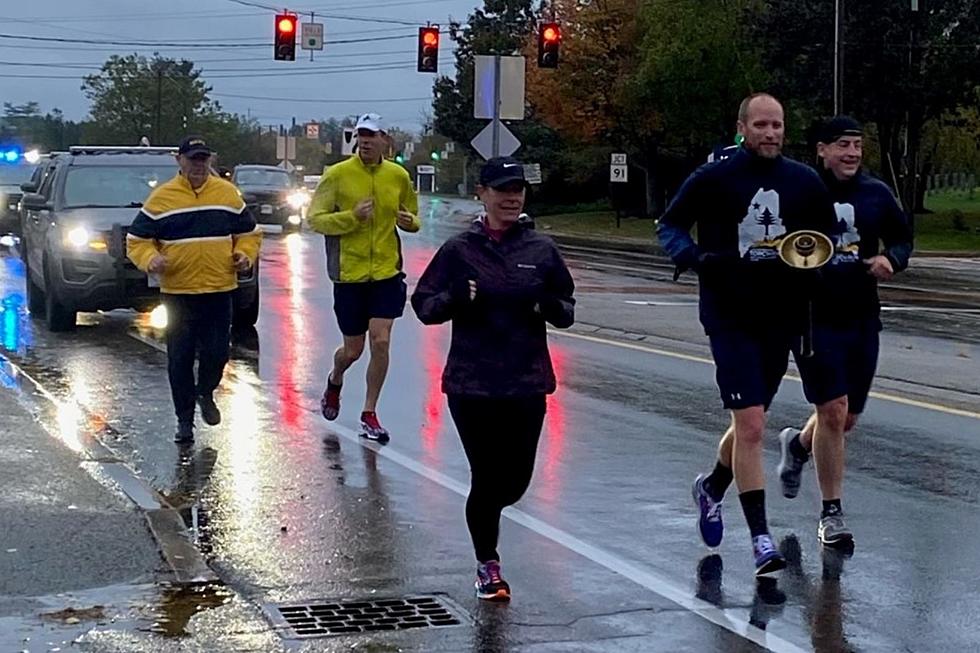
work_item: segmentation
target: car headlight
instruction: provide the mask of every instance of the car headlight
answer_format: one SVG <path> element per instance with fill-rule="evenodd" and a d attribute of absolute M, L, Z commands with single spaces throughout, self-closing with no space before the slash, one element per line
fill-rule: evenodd
<path fill-rule="evenodd" d="M 292 208 L 297 209 L 304 207 L 309 203 L 310 199 L 307 193 L 301 191 L 297 191 L 290 194 L 287 198 L 287 202 Z"/>
<path fill-rule="evenodd" d="M 67 230 L 64 234 L 63 241 L 65 246 L 73 249 L 80 250 L 86 247 L 98 251 L 104 251 L 108 248 L 106 242 L 101 234 L 93 233 L 84 226 L 77 226 Z"/>
<path fill-rule="evenodd" d="M 81 248 L 87 245 L 91 237 L 91 234 L 88 229 L 82 226 L 78 226 L 68 230 L 65 236 L 65 239 L 68 244 L 76 248 Z"/>

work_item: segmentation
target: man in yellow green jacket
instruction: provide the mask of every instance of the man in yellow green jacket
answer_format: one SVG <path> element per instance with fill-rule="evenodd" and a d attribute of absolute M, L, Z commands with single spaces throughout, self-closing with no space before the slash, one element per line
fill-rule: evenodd
<path fill-rule="evenodd" d="M 383 158 L 388 136 L 380 115 L 369 113 L 360 117 L 356 124 L 358 152 L 345 161 L 329 168 L 317 188 L 308 213 L 309 227 L 326 236 L 328 271 L 334 290 L 334 309 L 344 342 L 334 353 L 334 362 L 321 403 L 322 413 L 327 420 L 335 420 L 339 414 L 341 389 L 344 373 L 363 353 L 366 337 L 370 344 L 371 357 L 367 372 L 367 393 L 360 421 L 365 438 L 385 443 L 390 437 L 377 418 L 376 407 L 388 369 L 390 336 L 394 320 L 402 315 L 406 301 L 406 286 L 402 269 L 401 245 L 397 229 L 413 233 L 419 231 L 418 202 L 410 177 L 404 168 Z"/>
<path fill-rule="evenodd" d="M 232 309 L 232 293 L 237 287 L 237 272 L 247 270 L 255 264 L 260 249 L 261 233 L 237 189 L 230 182 L 210 174 L 210 162 L 213 152 L 201 137 L 187 137 L 180 144 L 177 156 L 180 172 L 175 178 L 157 187 L 144 204 L 127 234 L 127 255 L 138 268 L 149 274 L 159 276 L 163 302 L 167 308 L 168 320 L 167 332 L 168 372 L 178 425 L 175 441 L 179 444 L 193 443 L 195 401 L 199 404 L 204 421 L 211 426 L 220 423 L 221 415 L 213 399 L 213 392 L 219 384 L 228 359 Z M 198 380 L 194 380 L 194 361 L 199 355 Z"/>

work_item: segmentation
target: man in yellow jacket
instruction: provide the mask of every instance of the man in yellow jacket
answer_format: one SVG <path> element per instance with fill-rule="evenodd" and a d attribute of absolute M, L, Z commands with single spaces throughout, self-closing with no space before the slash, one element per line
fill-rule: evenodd
<path fill-rule="evenodd" d="M 181 445 L 193 442 L 195 401 L 200 405 L 202 417 L 208 425 L 220 424 L 221 416 L 213 397 L 228 359 L 232 311 L 232 293 L 237 287 L 237 272 L 247 270 L 254 265 L 259 253 L 261 234 L 236 187 L 227 181 L 209 173 L 212 151 L 201 137 L 184 138 L 178 149 L 179 175 L 153 190 L 130 228 L 127 238 L 128 256 L 139 269 L 159 277 L 163 301 L 168 313 L 167 340 L 169 380 L 178 423 L 175 441 Z M 194 361 L 199 358 L 197 382 L 194 378 Z"/>
<path fill-rule="evenodd" d="M 417 197 L 407 170 L 383 158 L 388 136 L 380 115 L 369 113 L 360 117 L 356 124 L 358 152 L 347 160 L 329 168 L 317 188 L 309 210 L 308 223 L 312 229 L 326 236 L 328 271 L 334 290 L 334 309 L 344 342 L 334 353 L 334 362 L 321 403 L 321 410 L 326 420 L 335 420 L 339 414 L 341 389 L 344 374 L 363 352 L 367 335 L 371 356 L 367 372 L 367 392 L 360 420 L 364 437 L 384 443 L 390 437 L 377 418 L 376 407 L 388 369 L 390 336 L 394 320 L 403 314 L 406 298 L 400 241 L 397 231 L 416 232 L 420 229 Z"/>

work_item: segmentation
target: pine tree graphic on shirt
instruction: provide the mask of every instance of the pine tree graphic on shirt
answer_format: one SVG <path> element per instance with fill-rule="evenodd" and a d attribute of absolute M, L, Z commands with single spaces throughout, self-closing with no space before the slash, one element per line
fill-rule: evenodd
<path fill-rule="evenodd" d="M 750 202 L 745 215 L 739 225 L 739 251 L 742 258 L 747 256 L 751 260 L 764 260 L 778 257 L 778 245 L 786 231 L 781 218 L 779 195 L 777 191 L 759 188 Z"/>

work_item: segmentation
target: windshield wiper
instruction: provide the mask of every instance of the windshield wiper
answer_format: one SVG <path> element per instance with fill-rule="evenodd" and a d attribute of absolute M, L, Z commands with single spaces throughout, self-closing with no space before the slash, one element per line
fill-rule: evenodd
<path fill-rule="evenodd" d="M 96 208 L 121 208 L 142 207 L 142 203 L 130 203 L 129 205 L 113 204 L 114 205 L 98 204 L 68 205 L 64 207 L 67 209 Z"/>

